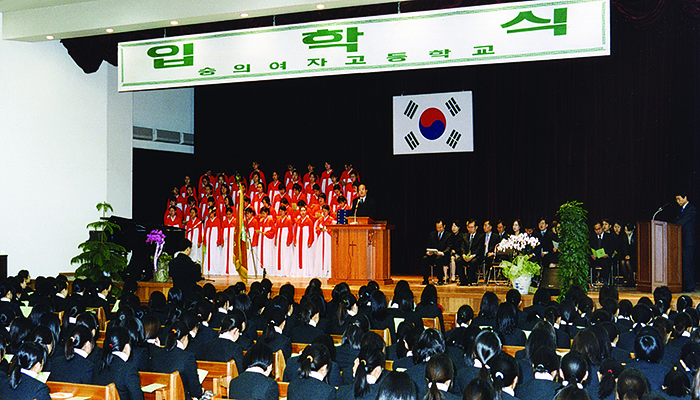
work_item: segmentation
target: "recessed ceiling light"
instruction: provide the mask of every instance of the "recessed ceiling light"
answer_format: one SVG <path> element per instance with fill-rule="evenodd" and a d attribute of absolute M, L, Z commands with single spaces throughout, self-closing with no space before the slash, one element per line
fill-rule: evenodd
<path fill-rule="evenodd" d="M 111 28 L 107 28 L 106 31 L 108 33 L 113 33 L 114 31 L 115 30 Z"/>
<path fill-rule="evenodd" d="M 249 16 L 249 14 L 247 13 L 242 13 L 239 15 L 243 18 L 245 18 Z"/>
<path fill-rule="evenodd" d="M 325 7 L 325 5 L 323 4 L 317 4 L 317 9 L 324 9 Z"/>
<path fill-rule="evenodd" d="M 46 38 L 48 40 L 53 40 L 54 38 L 55 37 L 51 35 L 47 35 Z"/>
<path fill-rule="evenodd" d="M 169 22 L 171 23 L 170 24 L 174 26 L 177 25 L 178 25 L 178 21 L 174 20 L 173 20 Z"/>

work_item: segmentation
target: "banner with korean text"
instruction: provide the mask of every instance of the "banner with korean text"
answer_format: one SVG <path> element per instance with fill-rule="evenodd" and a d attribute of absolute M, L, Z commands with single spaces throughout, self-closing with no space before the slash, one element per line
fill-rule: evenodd
<path fill-rule="evenodd" d="M 124 91 L 313 76 L 483 64 L 610 55 L 610 5 L 608 0 L 567 0 L 563 1 L 532 1 L 434 11 L 319 22 L 120 43 L 118 50 L 119 74 L 119 90 Z"/>
<path fill-rule="evenodd" d="M 473 143 L 473 122 L 472 91 L 440 93 L 406 96 L 394 96 L 393 101 L 393 147 L 394 155 L 457 152 L 470 152 L 474 150 Z"/>

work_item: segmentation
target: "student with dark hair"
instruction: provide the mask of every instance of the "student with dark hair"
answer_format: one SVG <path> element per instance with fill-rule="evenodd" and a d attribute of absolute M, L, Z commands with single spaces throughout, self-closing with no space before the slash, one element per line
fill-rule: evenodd
<path fill-rule="evenodd" d="M 418 394 L 415 382 L 404 372 L 389 371 L 383 378 L 380 383 L 377 395 L 376 400 L 418 400 Z"/>
<path fill-rule="evenodd" d="M 526 342 L 526 335 L 521 329 L 517 328 L 517 316 L 515 308 L 511 303 L 505 302 L 499 305 L 496 316 L 496 324 L 495 329 L 500 336 L 503 345 L 520 346 L 524 346 Z"/>
<path fill-rule="evenodd" d="M 201 344 L 196 351 L 196 359 L 206 361 L 226 362 L 234 360 L 238 368 L 242 370 L 243 352 L 243 347 L 238 343 L 243 328 L 244 318 L 242 312 L 236 310 L 222 319 L 220 331 L 218 337 Z"/>
<path fill-rule="evenodd" d="M 371 309 L 369 316 L 371 329 L 376 330 L 380 330 L 389 329 L 392 342 L 395 340 L 395 334 L 394 321 L 389 314 L 387 308 L 387 300 L 385 294 L 379 290 L 374 290 L 370 296 L 370 303 Z"/>
<path fill-rule="evenodd" d="M 522 305 L 522 297 L 518 290 L 514 289 L 510 289 L 506 294 L 505 302 L 512 304 L 516 311 L 516 324 L 518 328 L 531 330 L 531 327 L 537 322 L 535 321 L 528 322 L 527 318 L 528 314 L 525 312 L 520 310 L 520 306 Z"/>
<path fill-rule="evenodd" d="M 375 400 L 379 387 L 377 383 L 380 379 L 384 370 L 385 360 L 384 354 L 380 347 L 369 345 L 361 348 L 353 368 L 353 374 L 352 384 L 341 386 L 336 393 L 336 399 L 341 400 Z"/>
<path fill-rule="evenodd" d="M 515 353 L 516 360 L 520 365 L 522 372 L 521 379 L 521 383 L 527 383 L 534 378 L 533 366 L 534 362 L 532 358 L 534 353 L 539 349 L 545 349 L 556 350 L 556 344 L 554 340 L 555 336 L 553 332 L 553 327 L 546 321 L 540 321 L 531 332 L 527 339 L 524 350 L 520 350 Z"/>
<path fill-rule="evenodd" d="M 317 337 L 310 345 L 320 345 L 325 346 L 328 350 L 330 359 L 324 381 L 332 386 L 337 387 L 352 380 L 352 369 L 350 369 L 349 374 L 344 380 L 341 376 L 341 371 L 339 365 L 334 361 L 335 353 L 335 348 L 332 337 L 324 334 Z M 295 355 L 286 360 L 285 367 L 283 374 L 282 380 L 286 382 L 291 382 L 300 378 L 299 370 L 301 362 L 304 360 L 300 355 Z"/>
<path fill-rule="evenodd" d="M 646 377 L 649 383 L 649 387 L 651 391 L 656 391 L 660 390 L 665 376 L 670 368 L 664 364 L 659 363 L 663 357 L 664 348 L 661 339 L 657 330 L 652 327 L 646 327 L 641 329 L 636 339 L 634 348 L 635 358 L 632 362 L 628 363 L 626 367 L 636 369 L 643 373 Z"/>
<path fill-rule="evenodd" d="M 4 399 L 31 400 L 50 400 L 48 385 L 36 379 L 37 374 L 42 371 L 43 365 L 46 359 L 46 354 L 44 349 L 38 344 L 31 342 L 26 342 L 21 345 L 14 356 L 13 360 L 9 370 L 9 378 L 0 379 L 0 398 Z"/>
<path fill-rule="evenodd" d="M 700 369 L 700 344 L 693 342 L 688 342 L 683 346 L 681 350 L 677 368 L 686 373 L 690 381 L 693 381 L 698 369 Z"/>
<path fill-rule="evenodd" d="M 250 348 L 246 353 L 243 359 L 243 371 L 235 378 L 230 381 L 229 388 L 228 397 L 232 399 L 249 400 L 278 400 L 279 392 L 277 382 L 270 375 L 272 371 L 273 361 L 273 352 L 268 346 L 262 343 L 258 343 Z"/>
<path fill-rule="evenodd" d="M 472 324 L 479 326 L 488 326 L 492 327 L 496 325 L 496 314 L 498 309 L 499 303 L 498 297 L 493 291 L 488 291 L 483 294 L 480 305 L 479 315 L 473 320 Z"/>
<path fill-rule="evenodd" d="M 145 332 L 143 324 L 141 320 L 135 317 L 131 317 L 123 320 L 118 324 L 126 329 L 130 337 L 131 350 L 131 354 L 128 362 L 136 367 L 140 371 L 149 371 L 149 363 L 150 357 L 149 350 L 146 345 L 145 338 Z"/>
<path fill-rule="evenodd" d="M 262 336 L 258 339 L 257 343 L 265 343 L 274 352 L 282 349 L 285 359 L 288 359 L 291 355 L 291 339 L 283 334 L 287 319 L 287 310 L 283 310 L 279 308 L 271 308 L 267 316 L 268 322 L 265 330 Z"/>
<path fill-rule="evenodd" d="M 173 325 L 168 328 L 163 348 L 159 349 L 152 354 L 150 368 L 152 372 L 168 373 L 179 372 L 182 381 L 186 399 L 189 400 L 193 397 L 200 398 L 204 392 L 198 378 L 196 359 L 194 353 L 186 350 L 190 340 L 190 329 L 183 321 L 176 321 Z"/>
<path fill-rule="evenodd" d="M 492 386 L 489 381 L 481 378 L 475 378 L 467 384 L 463 392 L 463 400 L 494 400 L 496 395 Z"/>
<path fill-rule="evenodd" d="M 622 364 L 614 358 L 609 358 L 604 360 L 598 370 L 597 374 L 599 382 L 599 386 L 597 394 L 599 400 L 615 400 L 615 395 L 614 393 L 617 379 L 623 370 Z"/>
<path fill-rule="evenodd" d="M 634 352 L 634 343 L 638 333 L 640 330 L 651 322 L 653 318 L 653 313 L 650 307 L 640 302 L 631 309 L 631 319 L 632 323 L 631 330 L 620 334 L 620 338 L 617 346 L 630 352 Z"/>
<path fill-rule="evenodd" d="M 112 327 L 105 333 L 104 349 L 100 363 L 95 370 L 93 377 L 92 384 L 99 385 L 107 385 L 111 383 L 115 384 L 121 400 L 143 400 L 144 396 L 141 387 L 139 375 L 138 371 L 135 366 L 128 363 L 128 361 L 131 351 L 130 339 L 127 330 L 121 327 Z"/>
<path fill-rule="evenodd" d="M 523 382 L 516 389 L 516 395 L 519 399 L 526 400 L 540 400 L 553 398 L 559 386 L 555 381 L 559 367 L 559 358 L 554 349 L 545 347 L 540 347 L 533 352 L 530 357 L 531 361 L 530 365 L 534 374 L 533 378 L 528 380 L 523 379 Z"/>
<path fill-rule="evenodd" d="M 582 389 L 588 384 L 590 376 L 589 375 L 589 366 L 586 358 L 575 350 L 572 350 L 561 359 L 559 374 L 562 381 L 562 387 L 572 385 Z"/>
<path fill-rule="evenodd" d="M 627 368 L 619 375 L 616 388 L 616 392 L 617 394 L 616 399 L 621 400 L 638 400 L 645 396 L 650 391 L 644 374 L 635 368 Z"/>
<path fill-rule="evenodd" d="M 427 388 L 424 383 L 425 381 L 426 367 L 427 363 L 432 357 L 445 352 L 445 343 L 441 333 L 437 330 L 433 328 L 428 328 L 421 333 L 418 340 L 414 346 L 412 358 L 415 365 L 409 368 L 405 371 L 415 382 L 421 398 L 426 394 Z"/>
<path fill-rule="evenodd" d="M 321 318 L 319 307 L 313 302 L 307 299 L 301 306 L 300 316 L 302 324 L 292 329 L 290 338 L 293 343 L 311 343 L 318 336 L 324 334 L 324 331 L 317 326 Z"/>
<path fill-rule="evenodd" d="M 335 348 L 336 352 L 336 360 L 340 368 L 343 372 L 343 375 L 352 375 L 352 370 L 355 359 L 357 358 L 361 348 L 361 340 L 365 332 L 360 327 L 353 325 L 347 326 L 347 328 L 341 339 L 341 344 Z"/>
<path fill-rule="evenodd" d="M 75 326 L 67 336 L 62 354 L 55 357 L 52 361 L 51 381 L 74 383 L 79 384 L 91 384 L 95 365 L 87 359 L 93 348 L 92 339 L 92 334 L 85 326 Z"/>
<path fill-rule="evenodd" d="M 93 349 L 91 353 L 89 354 L 88 359 L 96 365 L 100 365 L 103 353 L 103 348 L 96 345 L 96 337 L 99 331 L 99 323 L 95 314 L 91 312 L 84 312 L 80 314 L 76 320 L 76 326 L 84 326 L 91 332 L 92 336 L 92 345 Z"/>
<path fill-rule="evenodd" d="M 473 367 L 467 367 L 459 371 L 455 379 L 456 387 L 459 393 L 463 392 L 469 382 L 473 379 L 477 377 L 487 380 L 489 379 L 488 363 L 493 357 L 501 352 L 502 346 L 500 339 L 494 332 L 487 330 L 483 330 L 475 337 L 472 354 Z"/>
<path fill-rule="evenodd" d="M 0 385 L 3 378 L 9 375 L 9 363 L 7 359 L 5 359 L 6 351 L 6 341 L 5 337 L 0 335 Z"/>
<path fill-rule="evenodd" d="M 349 320 L 358 313 L 359 310 L 355 296 L 351 293 L 344 293 L 341 298 L 337 300 L 333 307 L 335 311 L 328 326 L 328 334 L 343 334 L 348 326 Z"/>
<path fill-rule="evenodd" d="M 677 370 L 670 370 L 664 378 L 664 382 L 662 387 L 663 393 L 672 398 L 677 398 L 690 399 L 690 381 L 684 372 Z"/>
<path fill-rule="evenodd" d="M 588 367 L 588 382 L 586 389 L 591 398 L 596 398 L 599 384 L 596 372 L 601 364 L 602 362 L 602 356 L 598 339 L 594 333 L 589 329 L 586 329 L 579 332 L 574 339 L 571 346 L 571 350 L 579 353 L 586 359 Z"/>
<path fill-rule="evenodd" d="M 668 319 L 668 310 L 670 309 L 672 300 L 672 294 L 670 289 L 666 286 L 660 286 L 655 288 L 653 294 L 654 300 L 654 304 L 657 308 L 661 314 L 661 315 Z"/>
<path fill-rule="evenodd" d="M 443 312 L 438 303 L 437 291 L 434 285 L 430 284 L 424 288 L 421 294 L 421 300 L 415 309 L 415 313 L 418 318 L 433 318 L 438 317 L 440 322 L 440 332 L 444 332 L 444 325 Z"/>
<path fill-rule="evenodd" d="M 534 325 L 535 321 L 538 317 L 541 318 L 544 314 L 544 312 L 551 302 L 551 295 L 547 289 L 543 287 L 538 288 L 533 296 L 532 305 L 527 307 L 523 310 L 527 315 L 527 323 Z"/>
<path fill-rule="evenodd" d="M 425 370 L 425 378 L 427 382 L 428 390 L 425 400 L 457 400 L 462 398 L 454 394 L 448 392 L 454 375 L 453 362 L 444 354 L 438 354 L 433 357 L 427 362 Z"/>
<path fill-rule="evenodd" d="M 312 344 L 304 348 L 300 357 L 299 372 L 300 379 L 292 380 L 289 385 L 287 399 L 292 400 L 323 399 L 331 399 L 336 390 L 326 382 L 326 377 L 329 371 L 331 359 L 328 350 L 325 345 L 317 344 Z"/>
<path fill-rule="evenodd" d="M 504 352 L 502 352 L 492 358 L 488 363 L 491 379 L 496 395 L 496 400 L 508 400 L 517 399 L 515 396 L 515 388 L 518 382 L 518 371 L 519 371 L 517 363 L 513 357 Z"/>
<path fill-rule="evenodd" d="M 576 386 L 568 386 L 563 388 L 558 392 L 554 398 L 554 400 L 591 400 L 587 391 L 580 388 Z"/>
<path fill-rule="evenodd" d="M 632 329 L 633 323 L 631 319 L 631 315 L 633 306 L 630 300 L 625 299 L 618 302 L 618 314 L 616 324 L 621 334 L 626 332 Z"/>

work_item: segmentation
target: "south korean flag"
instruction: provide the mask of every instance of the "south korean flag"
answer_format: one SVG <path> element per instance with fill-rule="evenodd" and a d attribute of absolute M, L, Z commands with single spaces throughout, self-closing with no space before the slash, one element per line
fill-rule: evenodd
<path fill-rule="evenodd" d="M 457 152 L 473 152 L 473 128 L 472 91 L 463 92 L 455 92 L 393 97 L 394 155 Z"/>

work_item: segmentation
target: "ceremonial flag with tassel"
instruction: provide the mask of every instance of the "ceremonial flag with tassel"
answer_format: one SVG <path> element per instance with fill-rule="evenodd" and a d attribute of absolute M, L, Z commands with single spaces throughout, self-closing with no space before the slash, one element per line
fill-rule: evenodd
<path fill-rule="evenodd" d="M 239 197 L 237 207 L 238 215 L 236 223 L 236 231 L 235 236 L 237 252 L 237 256 L 235 262 L 236 268 L 241 280 L 246 285 L 248 281 L 247 254 L 247 243 L 244 236 L 247 234 L 245 227 L 244 200 L 244 192 L 240 175 L 236 174 L 237 183 L 239 186 Z"/>

